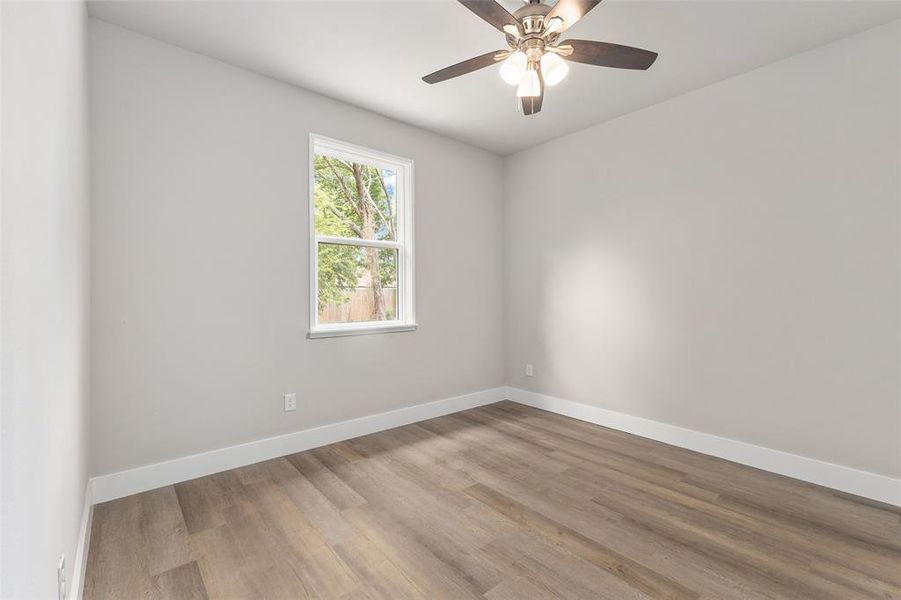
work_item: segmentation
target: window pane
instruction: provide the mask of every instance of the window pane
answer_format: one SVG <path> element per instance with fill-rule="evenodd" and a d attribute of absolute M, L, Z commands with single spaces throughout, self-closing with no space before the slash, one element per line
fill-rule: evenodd
<path fill-rule="evenodd" d="M 398 251 L 394 249 L 381 249 L 323 243 L 319 243 L 317 259 L 318 265 L 318 311 L 320 324 L 378 321 L 398 320 L 397 277 Z"/>
<path fill-rule="evenodd" d="M 314 163 L 315 230 L 317 235 L 322 235 L 381 240 L 396 240 L 396 172 L 360 163 L 316 153 Z"/>

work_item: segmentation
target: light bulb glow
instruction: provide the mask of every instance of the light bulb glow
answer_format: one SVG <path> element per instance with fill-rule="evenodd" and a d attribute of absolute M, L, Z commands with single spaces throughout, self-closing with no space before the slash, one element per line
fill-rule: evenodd
<path fill-rule="evenodd" d="M 559 56 L 552 52 L 546 52 L 541 59 L 541 70 L 544 81 L 549 86 L 553 86 L 561 82 L 567 76 L 569 69 L 569 65 Z"/>
<path fill-rule="evenodd" d="M 505 82 L 511 85 L 519 85 L 527 68 L 527 58 L 524 52 L 518 51 L 512 54 L 501 64 L 500 75 Z"/>
<path fill-rule="evenodd" d="M 537 70 L 530 68 L 523 75 L 517 90 L 517 97 L 538 97 L 541 93 L 541 87 Z"/>

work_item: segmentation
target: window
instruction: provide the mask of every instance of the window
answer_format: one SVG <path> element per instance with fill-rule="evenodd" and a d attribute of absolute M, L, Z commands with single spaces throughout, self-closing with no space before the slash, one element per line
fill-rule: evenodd
<path fill-rule="evenodd" d="M 413 264 L 412 161 L 323 137 L 311 135 L 310 201 L 311 245 L 311 338 L 381 332 L 415 330 L 413 282 Z"/>

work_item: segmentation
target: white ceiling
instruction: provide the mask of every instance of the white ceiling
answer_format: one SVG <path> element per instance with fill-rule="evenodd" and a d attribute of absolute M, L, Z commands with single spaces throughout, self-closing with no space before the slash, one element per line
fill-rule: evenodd
<path fill-rule="evenodd" d="M 420 80 L 422 75 L 467 58 L 505 47 L 502 34 L 453 0 L 329 0 L 284 2 L 95 0 L 89 4 L 90 15 L 144 34 L 376 112 L 504 154 L 595 124 L 889 21 L 901 16 L 901 3 L 892 1 L 812 0 L 606 0 L 570 30 L 570 37 L 614 42 L 655 50 L 661 55 L 649 71 L 625 71 L 574 64 L 567 80 L 547 93 L 542 114 L 532 118 L 520 117 L 515 108 L 514 89 L 501 82 L 496 66 L 430 87 Z M 518 0 L 501 0 L 510 11 L 521 5 Z"/>

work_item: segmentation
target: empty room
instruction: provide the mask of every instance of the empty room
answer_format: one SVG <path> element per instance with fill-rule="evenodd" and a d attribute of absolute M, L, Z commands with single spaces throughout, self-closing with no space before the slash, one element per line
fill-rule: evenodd
<path fill-rule="evenodd" d="M 901 0 L 0 0 L 0 599 L 5 600 L 320 599 L 901 600 Z"/>

